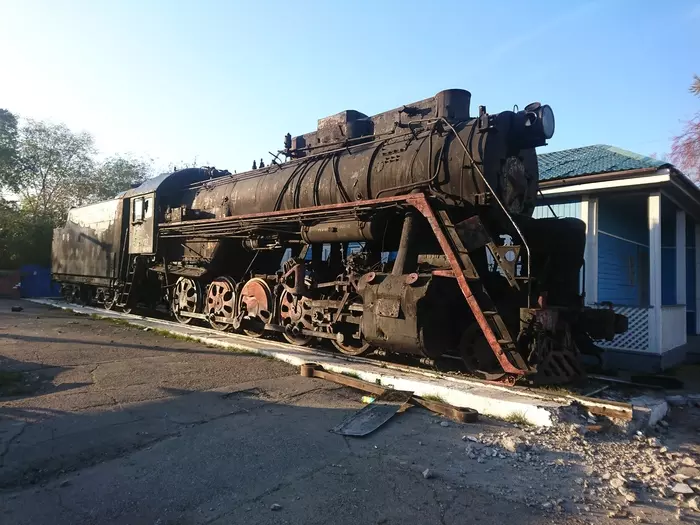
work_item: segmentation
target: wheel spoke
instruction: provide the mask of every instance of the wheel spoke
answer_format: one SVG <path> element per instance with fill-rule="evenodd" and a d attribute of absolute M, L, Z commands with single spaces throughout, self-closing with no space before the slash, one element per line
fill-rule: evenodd
<path fill-rule="evenodd" d="M 186 324 L 190 323 L 193 318 L 181 315 L 181 312 L 196 313 L 200 311 L 202 299 L 201 289 L 199 283 L 189 278 L 181 277 L 175 285 L 174 290 L 171 309 L 177 320 L 181 323 Z"/>
<path fill-rule="evenodd" d="M 233 319 L 235 310 L 235 302 L 234 291 L 235 285 L 232 279 L 224 276 L 216 279 L 210 284 L 207 295 L 208 315 L 215 317 L 223 317 L 229 319 Z M 212 327 L 217 330 L 230 330 L 233 324 L 227 323 L 217 322 L 210 317 L 209 322 Z"/>

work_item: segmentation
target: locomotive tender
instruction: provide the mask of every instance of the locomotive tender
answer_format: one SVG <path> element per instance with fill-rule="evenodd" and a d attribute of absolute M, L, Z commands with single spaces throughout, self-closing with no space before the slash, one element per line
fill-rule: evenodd
<path fill-rule="evenodd" d="M 540 383 L 570 382 L 583 374 L 580 355 L 598 352 L 594 340 L 611 339 L 627 329 L 627 320 L 610 309 L 584 307 L 578 285 L 585 247 L 585 223 L 575 218 L 532 218 L 539 186 L 536 147 L 544 145 L 555 130 L 551 107 L 534 102 L 523 109 L 490 114 L 480 105 L 477 116 L 470 116 L 470 92 L 451 88 L 424 100 L 369 117 L 353 109 L 319 120 L 317 130 L 300 136 L 286 135 L 284 147 L 270 164 L 237 175 L 212 168 L 183 169 L 156 177 L 108 201 L 70 210 L 66 226 L 54 231 L 52 272 L 68 299 L 103 304 L 107 309 L 165 305 L 180 323 L 205 322 L 215 329 L 239 331 L 253 337 L 277 333 L 299 346 L 326 339 L 343 354 L 360 355 L 375 351 L 411 354 L 431 361 L 445 355 L 460 356 L 468 370 L 483 377 L 511 382 L 522 378 Z"/>

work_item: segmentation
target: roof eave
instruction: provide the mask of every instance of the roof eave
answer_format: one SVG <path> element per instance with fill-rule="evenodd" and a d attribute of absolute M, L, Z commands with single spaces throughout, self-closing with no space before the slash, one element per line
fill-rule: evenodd
<path fill-rule="evenodd" d="M 543 180 L 538 182 L 541 189 L 546 189 L 567 186 L 576 186 L 594 182 L 601 182 L 623 178 L 625 179 L 650 175 L 663 170 L 668 166 L 664 165 L 659 167 L 641 168 L 635 169 L 601 173 L 549 180 Z"/>
<path fill-rule="evenodd" d="M 700 222 L 700 188 L 681 172 L 675 168 L 671 168 L 671 183 L 664 192 L 672 201 L 692 217 L 696 221 Z"/>

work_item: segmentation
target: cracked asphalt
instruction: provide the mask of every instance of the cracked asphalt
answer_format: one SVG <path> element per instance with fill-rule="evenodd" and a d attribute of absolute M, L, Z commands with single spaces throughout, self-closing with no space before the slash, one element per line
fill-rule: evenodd
<path fill-rule="evenodd" d="M 445 421 L 422 409 L 411 408 L 365 438 L 345 438 L 328 431 L 362 406 L 360 392 L 316 379 L 301 378 L 297 369 L 273 360 L 228 351 L 25 302 L 0 300 L 0 371 L 21 372 L 23 378 L 11 387 L 0 382 L 0 523 L 7 524 L 254 524 L 424 524 L 499 523 L 515 521 L 520 525 L 554 523 L 607 523 L 607 517 L 569 513 L 554 515 L 533 503 L 535 496 L 568 498 L 579 489 L 567 476 L 515 469 L 504 462 L 482 465 L 465 457 L 463 433 L 508 430 L 508 425 L 485 419 L 474 425 L 436 424 Z M 10 313 L 11 304 L 22 304 L 23 312 Z"/>

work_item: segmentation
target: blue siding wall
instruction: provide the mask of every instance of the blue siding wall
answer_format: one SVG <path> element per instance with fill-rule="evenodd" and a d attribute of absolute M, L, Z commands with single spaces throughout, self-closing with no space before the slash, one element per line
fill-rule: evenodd
<path fill-rule="evenodd" d="M 546 204 L 538 204 L 533 213 L 533 218 L 549 218 L 553 217 L 552 210 L 556 215 L 558 217 L 566 217 L 581 218 L 581 201 L 580 200 L 556 201 L 550 201 L 549 206 Z"/>
<path fill-rule="evenodd" d="M 647 201 L 646 196 L 603 196 L 599 198 L 598 237 L 598 302 L 609 301 L 620 305 L 643 306 L 648 305 L 649 273 L 648 267 L 649 255 L 648 246 Z"/>
<path fill-rule="evenodd" d="M 687 334 L 692 335 L 696 335 L 696 278 L 697 280 L 695 264 L 696 263 L 695 242 L 695 223 L 690 217 L 686 217 L 686 250 L 687 254 L 686 263 L 686 290 Z"/>
<path fill-rule="evenodd" d="M 662 305 L 674 305 L 677 303 L 676 284 L 676 253 L 675 246 L 668 247 L 664 246 L 662 249 L 661 268 L 662 266 Z"/>
<path fill-rule="evenodd" d="M 687 286 L 686 293 L 687 331 L 688 334 L 696 334 L 696 284 L 695 261 L 695 246 L 690 246 L 685 250 L 687 251 L 686 266 L 686 284 Z"/>
<path fill-rule="evenodd" d="M 644 284 L 648 282 L 648 266 L 643 263 L 648 260 L 648 247 L 632 243 L 604 234 L 599 234 L 598 241 L 599 257 L 598 280 L 598 302 L 610 301 L 614 304 L 635 306 L 648 304 L 648 287 Z"/>
<path fill-rule="evenodd" d="M 603 231 L 643 245 L 648 246 L 649 238 L 647 214 L 647 196 L 639 196 L 626 197 L 618 196 L 605 196 L 599 198 L 599 216 L 598 225 L 599 231 Z"/>
<path fill-rule="evenodd" d="M 677 304 L 676 283 L 676 255 L 675 251 L 676 241 L 676 206 L 662 195 L 661 204 L 661 233 L 662 255 L 661 265 L 662 279 L 662 305 L 672 305 Z"/>

